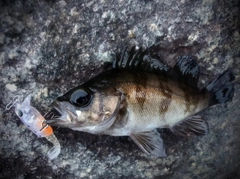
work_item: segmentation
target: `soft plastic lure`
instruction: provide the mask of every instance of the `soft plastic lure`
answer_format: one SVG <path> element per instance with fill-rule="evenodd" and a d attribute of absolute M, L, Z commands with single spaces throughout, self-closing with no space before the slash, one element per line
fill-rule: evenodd
<path fill-rule="evenodd" d="M 18 98 L 16 98 L 14 102 L 13 101 L 15 108 L 15 112 L 22 122 L 34 133 L 39 137 L 44 137 L 50 142 L 53 144 L 53 147 L 49 150 L 47 154 L 49 158 L 51 160 L 55 158 L 59 155 L 60 151 L 60 144 L 53 132 L 52 127 L 47 124 L 45 119 L 39 112 L 39 111 L 30 105 L 31 97 L 31 95 L 28 95 L 25 100 L 21 103 L 20 103 Z"/>

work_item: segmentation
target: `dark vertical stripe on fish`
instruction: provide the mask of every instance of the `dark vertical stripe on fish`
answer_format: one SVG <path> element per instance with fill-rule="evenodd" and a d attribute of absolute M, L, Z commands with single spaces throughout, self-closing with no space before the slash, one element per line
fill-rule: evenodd
<path fill-rule="evenodd" d="M 191 95 L 188 90 L 185 86 L 182 85 L 178 87 L 180 87 L 180 90 L 181 88 L 184 93 L 184 97 L 185 101 L 186 111 L 184 112 L 190 112 L 191 108 L 190 110 L 191 104 Z"/>
<path fill-rule="evenodd" d="M 172 94 L 173 92 L 167 84 L 165 85 L 159 81 L 159 88 L 161 89 L 159 89 L 164 96 L 169 99 L 172 99 Z"/>
<path fill-rule="evenodd" d="M 160 117 L 161 116 L 163 116 L 163 120 L 165 115 L 165 114 L 168 110 L 168 108 L 170 105 L 172 100 L 168 98 L 164 98 L 166 99 L 162 99 L 160 103 L 159 110 Z"/>
<path fill-rule="evenodd" d="M 172 94 L 173 92 L 168 85 L 163 83 L 159 80 L 159 89 L 163 95 L 164 97 L 161 101 L 159 105 L 159 113 L 161 117 L 162 115 L 162 119 L 164 119 L 164 117 L 167 111 L 168 111 L 168 107 L 171 105 L 172 99 Z"/>
<path fill-rule="evenodd" d="M 135 98 L 140 106 L 143 108 L 143 106 L 146 100 L 146 94 L 145 90 L 147 90 L 140 85 L 136 85 L 136 89 Z"/>
<path fill-rule="evenodd" d="M 147 77 L 146 73 L 140 73 L 136 72 L 134 73 L 133 74 L 133 80 L 136 86 L 135 87 L 135 98 L 138 103 L 141 107 L 142 109 L 143 107 L 143 106 L 146 100 L 146 90 L 148 77 Z"/>
<path fill-rule="evenodd" d="M 167 84 L 164 85 L 164 84 L 159 81 L 159 87 L 161 91 L 161 92 L 164 96 L 164 99 L 161 100 L 159 108 L 159 113 L 162 117 L 163 115 L 163 120 L 164 118 L 164 116 L 168 110 L 168 108 L 171 104 L 172 100 L 172 94 L 173 92 Z"/>
<path fill-rule="evenodd" d="M 194 111 L 197 107 L 198 102 L 199 100 L 199 96 L 193 95 L 194 93 L 193 91 L 189 91 L 190 89 L 186 86 L 183 84 L 179 84 L 178 87 L 182 90 L 184 94 L 184 98 L 186 110 L 185 112 L 189 112 Z"/>

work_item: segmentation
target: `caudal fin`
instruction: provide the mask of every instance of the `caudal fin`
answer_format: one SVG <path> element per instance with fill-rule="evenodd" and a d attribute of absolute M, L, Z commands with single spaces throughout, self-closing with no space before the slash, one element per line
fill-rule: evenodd
<path fill-rule="evenodd" d="M 234 94 L 234 84 L 233 82 L 235 78 L 235 76 L 232 71 L 228 70 L 227 70 L 224 72 L 218 77 L 207 85 L 205 89 L 206 90 L 209 92 L 210 92 L 211 96 L 210 100 L 209 105 L 214 105 L 220 103 L 224 103 L 229 101 L 233 98 Z"/>

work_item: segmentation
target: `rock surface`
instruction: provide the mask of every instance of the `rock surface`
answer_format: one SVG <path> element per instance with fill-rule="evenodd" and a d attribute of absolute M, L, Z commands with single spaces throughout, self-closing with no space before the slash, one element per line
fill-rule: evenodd
<path fill-rule="evenodd" d="M 185 0 L 177 1 L 150 1 L 140 0 L 136 1 L 118 0 L 114 1 L 82 0 L 57 0 L 47 1 L 43 0 L 33 1 L 9 0 L 0 2 L 0 88 L 1 119 L 0 124 L 0 178 L 155 178 L 240 178 L 240 156 L 240 123 L 239 119 L 240 93 L 239 85 L 240 65 L 240 4 L 238 0 L 189 1 Z M 175 64 L 178 56 L 183 55 L 193 55 L 197 57 L 201 70 L 201 79 L 198 85 L 201 87 L 230 67 L 236 75 L 235 96 L 233 100 L 226 105 L 218 105 L 207 109 L 199 114 L 207 118 L 210 128 L 210 133 L 204 137 L 197 137 L 193 136 L 186 138 L 175 136 L 165 129 L 161 131 L 166 147 L 168 156 L 164 158 L 149 157 L 142 153 L 132 141 L 126 137 L 95 136 L 90 134 L 65 129 L 53 128 L 62 146 L 61 156 L 52 161 L 48 161 L 46 154 L 51 145 L 44 139 L 39 139 L 20 122 L 12 109 L 2 113 L 6 105 L 18 94 L 23 100 L 28 94 L 32 94 L 34 98 L 32 103 L 43 115 L 50 109 L 49 105 L 58 96 L 75 86 L 99 74 L 103 69 L 104 63 L 111 60 L 111 55 L 127 46 L 147 47 L 156 43 L 161 45 L 158 51 L 159 60 L 171 66 Z"/>

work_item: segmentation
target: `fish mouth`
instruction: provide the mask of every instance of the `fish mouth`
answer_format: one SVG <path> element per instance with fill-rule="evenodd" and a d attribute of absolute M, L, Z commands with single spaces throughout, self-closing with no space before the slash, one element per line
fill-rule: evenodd
<path fill-rule="evenodd" d="M 52 125 L 61 126 L 68 125 L 72 123 L 78 116 L 74 111 L 76 111 L 75 108 L 68 104 L 68 102 L 63 102 L 55 101 L 53 105 L 53 107 L 45 116 L 46 119 L 48 124 Z"/>

